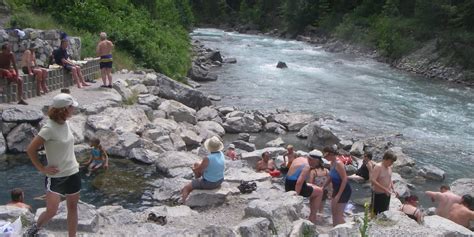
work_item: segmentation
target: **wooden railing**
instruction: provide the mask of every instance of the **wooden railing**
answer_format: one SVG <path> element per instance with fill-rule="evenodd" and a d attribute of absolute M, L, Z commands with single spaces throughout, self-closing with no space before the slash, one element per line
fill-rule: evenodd
<path fill-rule="evenodd" d="M 47 69 L 48 71 L 47 86 L 50 91 L 56 90 L 62 88 L 66 88 L 75 85 L 70 72 L 68 72 L 61 68 L 54 69 Z M 0 103 L 8 103 L 17 101 L 17 85 L 14 83 L 9 83 L 5 78 L 0 78 Z M 91 60 L 87 60 L 85 64 L 81 66 L 81 71 L 86 81 L 94 80 L 100 76 L 99 59 L 93 59 Z M 37 93 L 37 85 L 36 81 L 33 76 L 25 75 L 20 76 L 23 80 L 24 85 L 23 86 L 23 92 L 26 99 L 38 96 Z"/>

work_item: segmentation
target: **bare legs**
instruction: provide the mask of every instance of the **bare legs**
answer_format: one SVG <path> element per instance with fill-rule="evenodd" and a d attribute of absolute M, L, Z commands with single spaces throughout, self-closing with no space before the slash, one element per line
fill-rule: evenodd
<path fill-rule="evenodd" d="M 104 88 L 106 86 L 112 87 L 112 68 L 101 68 L 101 76 Z M 108 83 L 107 85 L 107 81 L 108 79 Z"/>
<path fill-rule="evenodd" d="M 48 75 L 48 71 L 45 69 L 35 68 L 37 69 L 33 69 L 33 73 L 34 73 L 37 84 L 37 95 L 39 95 L 42 93 L 46 93 L 48 92 L 48 88 L 47 87 L 46 82 Z"/>
<path fill-rule="evenodd" d="M 78 88 L 82 88 L 82 86 L 90 86 L 85 81 L 82 74 L 81 69 L 79 66 L 71 66 L 71 72 L 72 76 L 78 87 Z"/>
<path fill-rule="evenodd" d="M 331 209 L 332 213 L 333 225 L 334 226 L 345 223 L 344 216 L 344 209 L 347 203 L 341 203 L 331 202 Z"/>
<path fill-rule="evenodd" d="M 313 191 L 310 197 L 309 196 L 310 202 L 310 214 L 308 219 L 315 224 L 317 220 L 317 215 L 320 205 L 321 207 L 321 202 L 323 194 L 323 190 L 319 187 L 315 185 L 311 184 L 308 183 L 307 185 L 311 186 L 313 189 Z"/>
<path fill-rule="evenodd" d="M 76 236 L 78 221 L 78 214 L 77 207 L 80 195 L 77 192 L 76 194 L 66 195 L 67 215 L 67 221 L 69 237 Z M 46 211 L 42 213 L 38 219 L 37 224 L 38 228 L 40 228 L 55 216 L 57 212 L 61 199 L 59 195 L 55 193 L 51 192 L 47 192 L 46 197 Z"/>

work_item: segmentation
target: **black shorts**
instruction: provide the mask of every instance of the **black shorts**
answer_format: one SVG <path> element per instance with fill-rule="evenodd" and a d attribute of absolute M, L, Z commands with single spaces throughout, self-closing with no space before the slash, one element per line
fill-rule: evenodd
<path fill-rule="evenodd" d="M 22 67 L 22 72 L 26 75 L 28 75 L 29 74 L 28 67 Z"/>
<path fill-rule="evenodd" d="M 99 63 L 100 69 L 107 68 L 112 68 L 112 62 L 101 62 Z"/>
<path fill-rule="evenodd" d="M 313 189 L 312 187 L 307 185 L 304 181 L 299 195 L 304 197 L 308 197 L 312 195 Z M 295 191 L 296 183 L 297 181 L 295 180 L 291 180 L 285 179 L 285 190 L 286 192 L 291 191 Z"/>
<path fill-rule="evenodd" d="M 347 203 L 349 200 L 351 196 L 352 191 L 350 186 L 347 182 L 344 190 L 345 191 L 343 191 L 339 200 L 338 203 Z M 338 193 L 340 188 L 340 184 L 337 184 L 333 183 L 333 190 L 332 197 L 334 198 L 337 194 Z"/>
<path fill-rule="evenodd" d="M 371 203 L 371 207 L 373 211 L 376 215 L 389 209 L 390 201 L 390 196 L 384 193 L 377 193 L 373 192 L 372 194 Z"/>
<path fill-rule="evenodd" d="M 63 196 L 72 194 L 79 193 L 81 189 L 81 179 L 79 173 L 79 172 L 70 176 L 69 176 L 57 178 L 46 177 L 45 180 L 45 186 L 46 190 Z"/>
<path fill-rule="evenodd" d="M 66 71 L 71 72 L 72 70 L 72 68 L 73 66 L 69 64 L 65 64 L 64 66 L 63 64 L 63 67 Z"/>

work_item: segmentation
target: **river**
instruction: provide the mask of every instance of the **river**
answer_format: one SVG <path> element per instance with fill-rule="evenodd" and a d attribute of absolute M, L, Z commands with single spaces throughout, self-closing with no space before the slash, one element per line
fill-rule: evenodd
<path fill-rule="evenodd" d="M 424 78 L 400 71 L 368 58 L 351 55 L 330 53 L 321 48 L 302 42 L 263 36 L 242 34 L 214 29 L 197 29 L 191 33 L 193 40 L 198 40 L 207 47 L 220 50 L 223 56 L 237 58 L 237 64 L 226 64 L 215 70 L 219 77 L 218 81 L 202 83 L 201 91 L 222 97 L 218 105 L 232 105 L 245 109 L 259 109 L 288 108 L 291 112 L 300 111 L 320 115 L 332 115 L 347 122 L 342 124 L 346 131 L 359 131 L 358 138 L 362 135 L 366 137 L 402 133 L 404 138 L 400 145 L 408 155 L 416 160 L 418 167 L 424 164 L 432 164 L 448 172 L 445 183 L 450 183 L 456 179 L 464 177 L 474 178 L 472 165 L 474 161 L 474 100 L 473 89 L 439 80 Z M 284 61 L 288 65 L 288 69 L 277 69 L 276 65 L 278 61 Z M 425 188 L 434 188 L 441 183 L 430 182 Z"/>

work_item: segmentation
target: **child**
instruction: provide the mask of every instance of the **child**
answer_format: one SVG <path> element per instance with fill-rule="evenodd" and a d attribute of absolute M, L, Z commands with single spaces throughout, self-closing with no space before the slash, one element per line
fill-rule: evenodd
<path fill-rule="evenodd" d="M 84 164 L 88 165 L 88 172 L 85 176 L 90 176 L 92 172 L 104 166 L 104 170 L 108 168 L 108 156 L 106 152 L 100 144 L 100 140 L 97 138 L 93 138 L 90 140 L 90 144 L 92 148 L 90 159 Z"/>
<path fill-rule="evenodd" d="M 397 195 L 393 188 L 392 175 L 392 166 L 395 161 L 396 163 L 397 157 L 391 152 L 388 151 L 384 153 L 382 162 L 375 165 L 370 178 L 372 185 L 372 195 L 371 206 L 374 214 L 376 215 L 389 209 L 391 193 L 395 193 Z"/>

